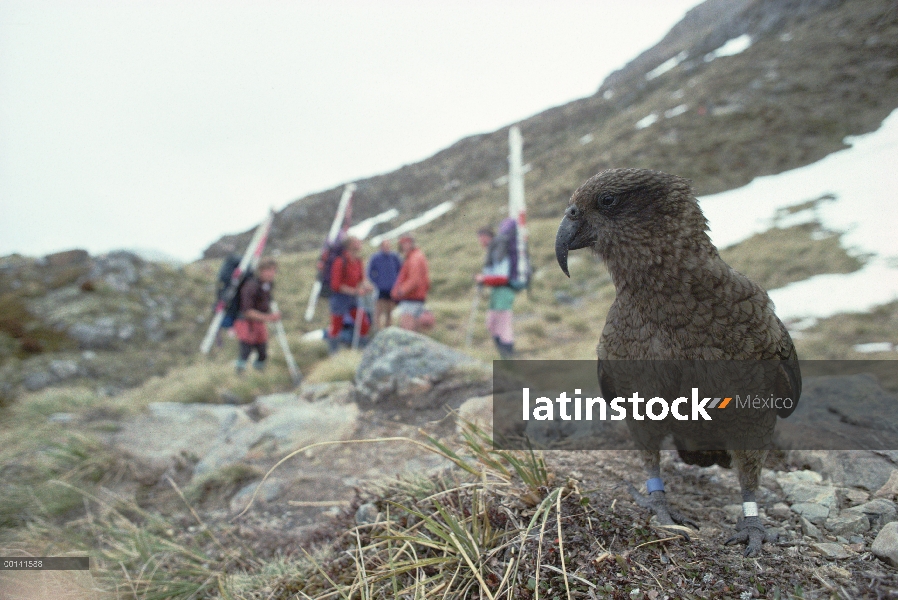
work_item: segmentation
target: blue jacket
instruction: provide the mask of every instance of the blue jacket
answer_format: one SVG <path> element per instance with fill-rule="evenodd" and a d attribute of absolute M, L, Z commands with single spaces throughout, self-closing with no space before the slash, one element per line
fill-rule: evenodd
<path fill-rule="evenodd" d="M 389 292 L 392 288 L 398 276 L 401 266 L 401 262 L 397 254 L 391 252 L 387 253 L 380 251 L 371 256 L 368 266 L 368 277 L 377 288 L 381 291 Z"/>

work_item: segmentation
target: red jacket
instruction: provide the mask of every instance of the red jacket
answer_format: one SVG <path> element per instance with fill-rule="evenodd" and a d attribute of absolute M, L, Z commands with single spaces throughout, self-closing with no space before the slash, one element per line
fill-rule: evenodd
<path fill-rule="evenodd" d="M 334 260 L 332 264 L 330 279 L 332 291 L 340 293 L 340 289 L 342 285 L 346 285 L 355 288 L 363 281 L 364 275 L 364 270 L 362 261 L 358 258 L 354 259 L 344 254 Z"/>
<path fill-rule="evenodd" d="M 414 248 L 408 254 L 403 264 L 391 293 L 394 300 L 425 301 L 430 284 L 427 261 L 422 251 L 418 248 Z"/>

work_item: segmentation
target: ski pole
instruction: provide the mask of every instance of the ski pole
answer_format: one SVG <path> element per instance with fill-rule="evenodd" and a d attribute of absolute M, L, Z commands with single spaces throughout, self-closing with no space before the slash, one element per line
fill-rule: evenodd
<path fill-rule="evenodd" d="M 365 294 L 367 295 L 358 296 L 354 326 L 352 345 L 352 349 L 358 349 L 360 341 L 360 333 L 362 322 L 367 312 L 368 306 L 368 301 L 371 296 L 370 294 Z M 361 316 L 358 315 L 361 311 Z"/>
<path fill-rule="evenodd" d="M 290 375 L 294 386 L 298 386 L 301 382 L 303 377 L 295 361 L 287 341 L 285 329 L 282 320 L 278 320 L 275 324 L 276 335 L 285 357 Z M 278 307 L 276 302 L 271 302 L 271 310 L 276 313 L 279 312 Z"/>
<path fill-rule="evenodd" d="M 473 339 L 473 327 L 482 293 L 482 285 L 478 283 L 475 287 L 471 310 L 467 324 L 465 340 L 465 347 L 470 349 Z"/>

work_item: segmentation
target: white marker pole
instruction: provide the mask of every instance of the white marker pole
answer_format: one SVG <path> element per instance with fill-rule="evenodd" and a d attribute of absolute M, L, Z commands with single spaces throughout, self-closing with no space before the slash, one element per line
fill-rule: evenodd
<path fill-rule="evenodd" d="M 509 131 L 509 216 L 517 221 L 518 274 L 526 274 L 529 268 L 526 250 L 528 238 L 526 223 L 526 211 L 524 191 L 524 178 L 522 152 L 523 148 L 523 141 L 520 129 L 516 126 L 512 126 Z"/>

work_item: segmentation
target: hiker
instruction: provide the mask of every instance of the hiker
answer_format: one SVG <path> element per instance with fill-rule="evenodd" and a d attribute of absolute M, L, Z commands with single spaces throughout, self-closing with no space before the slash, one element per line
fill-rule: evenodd
<path fill-rule="evenodd" d="M 379 251 L 373 255 L 369 260 L 367 272 L 369 280 L 376 286 L 378 294 L 375 306 L 374 321 L 375 328 L 379 330 L 391 326 L 392 322 L 392 310 L 396 307 L 390 295 L 396 281 L 401 267 L 401 260 L 397 254 L 391 251 L 390 241 L 385 239 L 380 244 Z"/>
<path fill-rule="evenodd" d="M 266 323 L 279 321 L 281 317 L 280 313 L 271 313 L 272 288 L 277 270 L 277 262 L 272 258 L 265 258 L 259 262 L 256 275 L 249 277 L 240 289 L 240 315 L 234 323 L 233 329 L 239 342 L 239 354 L 236 363 L 236 370 L 239 376 L 244 372 L 250 355 L 254 349 L 258 353 L 253 366 L 258 371 L 264 370 L 267 358 L 267 347 L 268 333 Z"/>
<path fill-rule="evenodd" d="M 475 278 L 477 284 L 491 288 L 489 306 L 486 317 L 486 326 L 499 352 L 501 359 L 511 359 L 514 354 L 513 315 L 512 308 L 517 290 L 510 285 L 511 261 L 508 236 L 496 236 L 491 227 L 482 227 L 477 233 L 480 245 L 487 251 L 483 269 Z"/>
<path fill-rule="evenodd" d="M 362 243 L 357 237 L 351 236 L 345 240 L 343 253 L 333 261 L 330 277 L 331 294 L 330 299 L 331 324 L 328 333 L 328 344 L 331 355 L 338 350 L 341 341 L 347 341 L 344 329 L 350 325 L 354 327 L 356 319 L 361 319 L 359 333 L 362 338 L 366 337 L 371 325 L 366 313 L 359 305 L 359 298 L 371 292 L 374 287 L 364 278 L 364 268 L 361 258 Z M 348 342 L 352 344 L 352 331 L 350 329 Z"/>
<path fill-rule="evenodd" d="M 425 309 L 425 303 L 430 284 L 427 259 L 412 237 L 406 235 L 399 238 L 399 248 L 405 258 L 391 293 L 391 298 L 398 303 L 399 315 L 399 326 L 404 329 L 415 331 L 430 329 L 433 325 L 433 314 Z"/>

